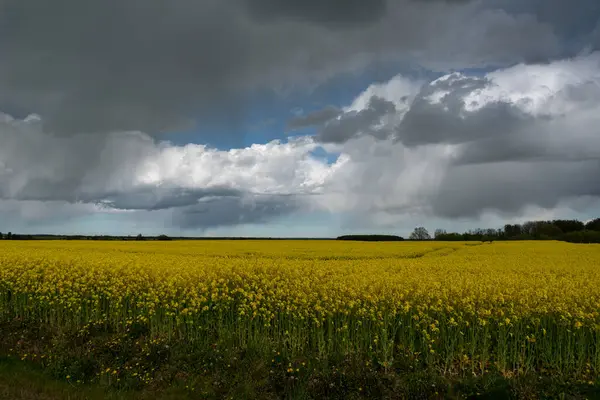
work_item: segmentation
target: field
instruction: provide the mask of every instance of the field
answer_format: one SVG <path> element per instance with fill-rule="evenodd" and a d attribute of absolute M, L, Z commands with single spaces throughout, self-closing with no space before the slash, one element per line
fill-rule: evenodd
<path fill-rule="evenodd" d="M 199 398 L 313 398 L 410 397 L 417 392 L 424 398 L 443 398 L 491 388 L 500 381 L 509 386 L 528 376 L 597 389 L 600 370 L 600 246 L 549 242 L 444 243 L 440 242 L 366 243 L 326 241 L 191 241 L 159 242 L 0 241 L 0 350 L 3 355 L 37 364 L 56 377 L 76 385 L 97 384 L 123 390 L 155 388 L 177 385 Z M 459 386 L 474 380 L 467 390 Z"/>

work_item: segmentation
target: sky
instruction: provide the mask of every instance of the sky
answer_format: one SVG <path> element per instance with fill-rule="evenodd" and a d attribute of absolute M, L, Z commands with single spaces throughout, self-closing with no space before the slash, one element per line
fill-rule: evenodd
<path fill-rule="evenodd" d="M 409 234 L 416 226 L 453 231 L 488 228 L 535 219 L 574 218 L 586 221 L 600 216 L 600 2 L 593 0 L 183 0 L 175 2 L 130 0 L 77 1 L 0 0 L 0 231 L 24 233 L 209 236 L 331 237 L 352 233 Z"/>

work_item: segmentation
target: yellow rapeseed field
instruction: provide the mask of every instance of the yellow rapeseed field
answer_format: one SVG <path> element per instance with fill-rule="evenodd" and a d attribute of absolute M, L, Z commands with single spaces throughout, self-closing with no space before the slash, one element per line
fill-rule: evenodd
<path fill-rule="evenodd" d="M 241 345 L 267 338 L 275 350 L 293 354 L 311 354 L 322 358 L 337 354 L 355 354 L 386 367 L 401 359 L 450 373 L 467 370 L 479 373 L 494 368 L 508 375 L 526 371 L 553 371 L 584 376 L 597 375 L 600 369 L 600 246 L 549 242 L 444 243 L 440 242 L 360 243 L 328 241 L 181 241 L 177 242 L 0 241 L 0 310 L 4 322 L 15 318 L 66 330 L 81 331 L 97 325 L 124 332 L 134 326 L 144 326 L 152 337 L 202 344 L 220 335 L 230 335 Z"/>

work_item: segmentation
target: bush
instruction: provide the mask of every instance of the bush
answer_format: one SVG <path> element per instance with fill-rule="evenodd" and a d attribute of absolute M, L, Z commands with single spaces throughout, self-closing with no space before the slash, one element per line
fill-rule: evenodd
<path fill-rule="evenodd" d="M 563 235 L 561 239 L 564 241 L 574 243 L 600 243 L 600 232 L 587 230 L 579 231 L 567 233 Z"/>
<path fill-rule="evenodd" d="M 438 234 L 435 236 L 435 240 L 442 241 L 461 241 L 465 240 L 465 239 L 464 235 L 458 233 L 454 233 L 453 232 L 449 233 L 444 233 Z"/>
<path fill-rule="evenodd" d="M 405 240 L 402 237 L 394 235 L 345 235 L 337 237 L 337 240 L 344 240 L 365 241 L 401 241 Z"/>

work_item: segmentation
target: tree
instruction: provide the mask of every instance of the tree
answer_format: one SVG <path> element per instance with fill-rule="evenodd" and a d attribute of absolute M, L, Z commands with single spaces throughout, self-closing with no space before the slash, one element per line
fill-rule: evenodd
<path fill-rule="evenodd" d="M 8 240 L 12 240 L 12 232 L 8 232 L 6 239 Z"/>
<path fill-rule="evenodd" d="M 587 230 L 596 231 L 600 232 L 600 218 L 597 218 L 593 220 L 588 222 L 585 226 L 586 231 Z"/>
<path fill-rule="evenodd" d="M 551 222 L 559 228 L 562 232 L 567 233 L 580 231 L 584 230 L 585 226 L 583 222 L 576 220 L 555 220 Z"/>
<path fill-rule="evenodd" d="M 453 232 L 448 233 L 444 230 L 437 230 L 435 234 L 435 240 L 444 241 L 461 241 L 465 240 L 464 235 L 459 233 Z"/>
<path fill-rule="evenodd" d="M 0 233 L 0 240 L 4 239 L 3 238 L 3 236 L 1 232 Z"/>
<path fill-rule="evenodd" d="M 431 237 L 427 230 L 423 227 L 418 227 L 414 229 L 414 230 L 411 234 L 409 238 L 409 239 L 414 240 L 427 240 L 431 239 Z"/>
<path fill-rule="evenodd" d="M 136 238 L 136 241 L 140 241 L 144 240 L 142 234 L 138 234 Z"/>
<path fill-rule="evenodd" d="M 522 224 L 522 234 L 533 236 L 537 225 L 536 225 L 538 221 L 526 221 L 526 222 Z"/>
<path fill-rule="evenodd" d="M 563 235 L 562 240 L 569 242 L 576 243 L 600 243 L 600 232 L 589 230 L 583 231 L 577 231 L 568 233 Z"/>
<path fill-rule="evenodd" d="M 506 224 L 504 227 L 504 234 L 506 238 L 516 237 L 522 233 L 522 226 L 518 224 L 510 225 L 512 224 Z"/>
<path fill-rule="evenodd" d="M 527 236 L 532 239 L 547 239 L 556 238 L 562 235 L 563 233 L 562 229 L 554 223 L 557 221 L 528 221 L 522 225 L 522 234 Z M 566 222 L 563 226 L 569 227 L 570 226 L 573 230 L 576 225 L 570 221 L 562 221 L 562 222 Z"/>
<path fill-rule="evenodd" d="M 537 225 L 535 235 L 536 233 L 536 238 L 545 239 L 551 239 L 560 237 L 563 233 L 562 229 L 554 223 L 542 222 Z"/>
<path fill-rule="evenodd" d="M 440 239 L 448 234 L 447 233 L 446 230 L 442 229 L 436 229 L 434 233 L 434 238 L 438 240 L 442 240 Z"/>

